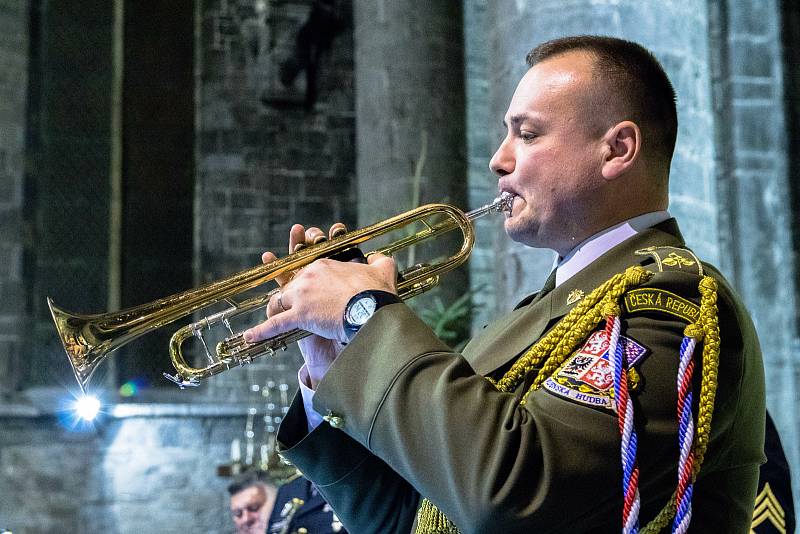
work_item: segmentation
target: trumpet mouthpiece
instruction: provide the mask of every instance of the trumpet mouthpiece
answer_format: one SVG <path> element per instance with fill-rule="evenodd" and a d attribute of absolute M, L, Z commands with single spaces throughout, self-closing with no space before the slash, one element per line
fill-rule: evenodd
<path fill-rule="evenodd" d="M 501 195 L 495 199 L 494 203 L 496 206 L 496 210 L 505 214 L 508 216 L 510 216 L 512 212 L 515 195 L 512 193 L 506 191 L 506 192 L 501 193 Z"/>

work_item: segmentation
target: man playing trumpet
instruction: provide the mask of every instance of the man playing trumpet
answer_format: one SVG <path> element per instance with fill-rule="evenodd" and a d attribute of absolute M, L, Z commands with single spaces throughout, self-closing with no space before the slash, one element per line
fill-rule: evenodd
<path fill-rule="evenodd" d="M 283 452 L 317 486 L 349 530 L 357 533 L 624 532 L 651 531 L 746 532 L 749 528 L 764 439 L 765 398 L 762 362 L 754 327 L 738 296 L 715 268 L 700 262 L 684 243 L 676 223 L 667 212 L 669 171 L 677 130 L 675 96 L 669 80 L 653 55 L 638 45 L 615 38 L 585 36 L 551 40 L 528 54 L 529 69 L 516 88 L 503 122 L 508 132 L 490 163 L 500 191 L 514 194 L 513 208 L 504 220 L 507 234 L 520 245 L 555 249 L 560 259 L 542 291 L 523 300 L 514 311 L 487 327 L 457 355 L 396 297 L 396 271 L 393 259 L 375 254 L 364 265 L 321 259 L 298 272 L 269 302 L 266 321 L 244 333 L 249 343 L 298 327 L 314 334 L 300 342 L 305 364 L 299 373 L 301 390 L 278 434 Z M 295 225 L 290 231 L 290 249 L 326 238 L 322 230 Z M 265 252 L 264 263 L 276 258 Z"/>

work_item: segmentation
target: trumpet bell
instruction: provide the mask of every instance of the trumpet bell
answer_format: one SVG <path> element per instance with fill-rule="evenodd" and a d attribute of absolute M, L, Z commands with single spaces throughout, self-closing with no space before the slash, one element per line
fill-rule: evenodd
<path fill-rule="evenodd" d="M 102 341 L 93 328 L 94 324 L 91 320 L 92 316 L 75 314 L 66 311 L 56 306 L 52 299 L 48 298 L 47 302 L 60 339 L 67 355 L 74 374 L 79 384 L 81 391 L 85 393 L 85 387 L 99 364 L 104 359 L 111 341 L 107 339 Z"/>

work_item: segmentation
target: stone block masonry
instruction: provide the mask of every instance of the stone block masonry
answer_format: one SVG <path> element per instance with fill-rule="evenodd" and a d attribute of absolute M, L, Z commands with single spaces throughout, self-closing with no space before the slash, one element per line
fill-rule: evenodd
<path fill-rule="evenodd" d="M 0 293 L 2 300 L 0 307 L 0 396 L 16 390 L 18 378 L 17 359 L 21 356 L 26 305 L 23 275 L 23 251 L 25 243 L 25 227 L 23 223 L 23 197 L 26 97 L 28 73 L 28 1 L 0 0 Z"/>
<path fill-rule="evenodd" d="M 304 71 L 287 87 L 279 80 L 281 71 L 296 51 L 296 36 L 309 16 L 313 2 L 305 0 L 278 3 L 237 0 L 204 2 L 200 13 L 197 76 L 198 110 L 196 200 L 196 274 L 198 283 L 214 280 L 260 263 L 260 254 L 267 249 L 285 255 L 289 227 L 296 222 L 323 227 L 340 220 L 352 228 L 356 223 L 354 90 L 353 85 L 353 43 L 350 2 L 340 2 L 341 16 L 347 19 L 318 60 L 315 104 L 310 108 L 305 105 L 307 83 Z M 228 373 L 211 380 L 208 387 L 221 394 L 247 388 L 246 373 Z M 279 378 L 293 384 L 293 375 Z"/>

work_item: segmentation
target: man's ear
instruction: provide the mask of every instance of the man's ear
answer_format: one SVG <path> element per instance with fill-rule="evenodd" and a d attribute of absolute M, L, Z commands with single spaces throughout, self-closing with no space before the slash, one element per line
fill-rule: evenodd
<path fill-rule="evenodd" d="M 625 173 L 636 163 L 640 156 L 642 137 L 641 131 L 637 124 L 631 121 L 622 121 L 610 128 L 603 137 L 605 153 L 602 169 L 602 173 L 605 179 L 613 180 Z"/>

